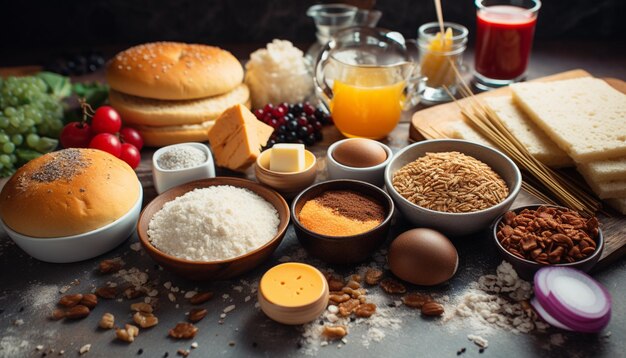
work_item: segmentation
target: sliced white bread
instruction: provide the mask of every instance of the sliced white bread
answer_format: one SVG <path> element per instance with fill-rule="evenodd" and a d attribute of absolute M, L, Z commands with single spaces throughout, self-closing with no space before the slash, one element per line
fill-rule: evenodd
<path fill-rule="evenodd" d="M 626 180 L 626 157 L 618 158 L 619 159 L 601 161 L 588 163 L 582 163 L 577 165 L 578 171 L 582 173 L 587 177 L 596 182 L 601 182 L 615 180 Z"/>
<path fill-rule="evenodd" d="M 476 131 L 468 124 L 464 121 L 457 121 L 450 125 L 447 129 L 447 134 L 450 138 L 457 139 L 461 139 L 478 143 L 487 146 L 494 147 L 493 143 Z"/>
<path fill-rule="evenodd" d="M 500 122 L 502 122 L 509 132 L 523 144 L 531 155 L 543 163 L 551 167 L 562 167 L 573 166 L 573 160 L 550 139 L 513 101 L 510 96 L 502 96 L 498 97 L 489 97 L 484 99 L 486 106 L 492 110 Z"/>
<path fill-rule="evenodd" d="M 521 83 L 510 85 L 514 100 L 547 135 L 577 163 L 584 163 L 601 160 L 612 159 L 626 156 L 626 96 L 613 88 L 604 81 L 593 78 L 587 77 L 575 79 L 543 83 Z"/>
<path fill-rule="evenodd" d="M 626 198 L 613 198 L 615 199 L 610 199 L 606 200 L 608 204 L 622 214 L 626 215 Z"/>
<path fill-rule="evenodd" d="M 587 183 L 598 197 L 602 199 L 619 198 L 626 197 L 626 180 L 600 181 L 596 181 L 591 178 L 586 176 L 585 172 L 581 172 L 581 174 Z"/>

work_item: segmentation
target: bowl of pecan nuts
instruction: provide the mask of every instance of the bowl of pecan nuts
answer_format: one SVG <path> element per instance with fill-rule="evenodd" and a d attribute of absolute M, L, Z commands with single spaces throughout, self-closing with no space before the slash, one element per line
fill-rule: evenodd
<path fill-rule="evenodd" d="M 550 205 L 528 205 L 508 211 L 497 219 L 493 225 L 493 235 L 497 248 L 505 260 L 511 263 L 520 276 L 525 279 L 532 279 L 536 271 L 545 266 L 563 266 L 575 268 L 585 272 L 590 271 L 600 258 L 604 247 L 604 239 L 596 217 L 588 217 L 568 208 Z"/>

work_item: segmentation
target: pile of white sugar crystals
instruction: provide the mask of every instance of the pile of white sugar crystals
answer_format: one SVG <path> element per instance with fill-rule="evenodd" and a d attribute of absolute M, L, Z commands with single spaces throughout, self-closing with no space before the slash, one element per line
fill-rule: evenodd
<path fill-rule="evenodd" d="M 162 252 L 187 260 L 198 261 L 212 261 L 230 259 L 244 254 L 262 246 L 275 236 L 280 221 L 277 210 L 263 198 L 247 189 L 224 185 L 195 189 L 167 203 L 152 218 L 149 224 L 147 233 L 152 244 Z"/>

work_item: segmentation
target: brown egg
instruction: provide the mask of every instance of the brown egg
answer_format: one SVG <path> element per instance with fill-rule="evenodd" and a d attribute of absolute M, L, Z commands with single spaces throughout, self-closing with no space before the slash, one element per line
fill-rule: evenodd
<path fill-rule="evenodd" d="M 458 255 L 454 246 L 443 234 L 431 229 L 420 228 L 407 231 L 398 236 L 391 244 L 388 255 L 388 261 L 390 269 L 398 278 L 417 285 L 437 285 L 450 279 L 456 272 L 458 265 Z"/>
<path fill-rule="evenodd" d="M 362 168 L 371 167 L 383 163 L 387 158 L 387 153 L 376 141 L 368 139 L 356 138 L 341 143 L 332 151 L 332 157 L 339 163 L 351 167 Z"/>

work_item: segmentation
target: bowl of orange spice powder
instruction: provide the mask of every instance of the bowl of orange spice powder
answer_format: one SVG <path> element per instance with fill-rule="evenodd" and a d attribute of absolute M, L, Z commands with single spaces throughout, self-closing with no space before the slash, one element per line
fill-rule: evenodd
<path fill-rule="evenodd" d="M 387 238 L 395 208 L 392 200 L 386 192 L 371 184 L 362 181 L 342 179 L 322 182 L 312 186 L 303 191 L 293 200 L 291 213 L 296 235 L 302 246 L 311 254 L 329 263 L 346 264 L 361 262 L 368 258 Z"/>

